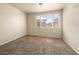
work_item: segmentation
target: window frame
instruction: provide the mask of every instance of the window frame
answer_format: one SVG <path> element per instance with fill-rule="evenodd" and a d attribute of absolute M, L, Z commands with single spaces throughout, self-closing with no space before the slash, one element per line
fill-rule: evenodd
<path fill-rule="evenodd" d="M 53 27 L 53 25 L 52 25 L 52 27 L 42 27 L 42 26 L 40 26 L 39 27 L 37 26 L 37 21 L 38 19 L 36 19 L 37 16 L 45 15 L 45 14 L 40 14 L 40 15 L 37 15 L 35 16 L 35 27 L 37 27 L 37 28 L 55 28 L 55 27 Z M 61 16 L 60 15 L 62 14 L 60 12 L 54 13 L 52 12 L 52 14 L 59 14 L 59 19 L 61 21 Z M 61 24 L 58 25 L 57 28 L 59 28 L 60 25 L 60 28 L 61 28 Z M 51 14 L 51 13 L 46 13 L 46 14 Z M 40 25 L 41 25 L 41 22 L 40 22 Z M 59 22 L 59 21 L 58 21 Z M 52 23 L 53 24 L 53 23 Z"/>

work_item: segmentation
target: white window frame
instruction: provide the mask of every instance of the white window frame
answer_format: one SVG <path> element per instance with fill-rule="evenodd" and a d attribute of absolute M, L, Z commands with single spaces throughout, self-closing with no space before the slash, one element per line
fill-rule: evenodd
<path fill-rule="evenodd" d="M 37 16 L 41 16 L 42 15 L 38 15 L 35 17 L 35 27 L 36 27 L 39 28 L 56 28 L 52 26 L 53 27 L 44 27 L 40 26 L 38 27 L 37 24 L 37 20 L 39 19 L 36 19 Z M 59 14 L 59 17 L 58 22 L 60 19 L 60 13 L 52 13 L 55 14 Z M 61 26 L 61 24 L 57 24 L 59 25 L 56 27 L 60 28 Z M 41 26 L 41 21 L 40 24 Z M 43 15 L 45 15 L 44 13 Z M 49 14 L 50 14 L 50 13 L 49 12 Z M 52 22 L 52 24 L 53 24 L 53 23 Z"/>

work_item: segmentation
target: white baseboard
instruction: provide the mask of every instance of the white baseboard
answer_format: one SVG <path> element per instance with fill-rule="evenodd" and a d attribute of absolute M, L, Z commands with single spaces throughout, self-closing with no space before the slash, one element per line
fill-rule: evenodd
<path fill-rule="evenodd" d="M 75 51 L 78 55 L 79 53 L 79 51 L 68 41 L 64 39 L 64 41 Z"/>
<path fill-rule="evenodd" d="M 17 40 L 15 39 L 10 39 L 12 40 L 8 40 L 0 43 L 0 46 L 8 43 L 14 40 Z"/>
<path fill-rule="evenodd" d="M 24 35 L 17 37 L 13 39 L 8 40 L 0 43 L 0 46 L 6 44 L 10 42 L 18 39 L 22 37 L 26 36 L 28 35 Z"/>

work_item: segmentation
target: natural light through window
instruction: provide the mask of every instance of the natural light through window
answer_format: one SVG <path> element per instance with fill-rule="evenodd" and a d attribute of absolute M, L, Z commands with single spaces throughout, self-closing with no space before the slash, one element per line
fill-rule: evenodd
<path fill-rule="evenodd" d="M 49 14 L 45 14 L 37 16 L 36 17 L 36 26 L 42 28 L 54 28 L 59 26 L 59 18 L 60 18 L 59 14 L 55 14 L 51 13 Z"/>

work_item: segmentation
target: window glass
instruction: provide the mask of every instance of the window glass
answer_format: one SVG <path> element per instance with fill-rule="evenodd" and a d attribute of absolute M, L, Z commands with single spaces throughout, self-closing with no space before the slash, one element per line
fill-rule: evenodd
<path fill-rule="evenodd" d="M 59 17 L 60 19 L 59 14 L 54 14 L 50 13 L 52 14 L 47 14 L 36 16 L 36 23 L 37 21 L 36 25 L 37 27 L 44 28 L 51 28 L 58 27 L 59 23 L 59 19 L 60 21 Z"/>

